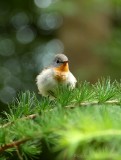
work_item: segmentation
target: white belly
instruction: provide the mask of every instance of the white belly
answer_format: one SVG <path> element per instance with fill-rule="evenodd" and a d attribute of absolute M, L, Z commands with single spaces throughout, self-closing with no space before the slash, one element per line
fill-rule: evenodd
<path fill-rule="evenodd" d="M 59 84 L 65 85 L 69 84 L 73 89 L 75 87 L 76 81 L 75 77 L 70 73 L 72 72 L 67 73 L 69 74 L 64 75 L 63 73 L 62 78 L 61 80 L 59 76 L 60 75 L 55 75 L 55 74 L 52 69 L 45 69 L 47 70 L 43 70 L 43 72 L 38 75 L 37 78 L 37 84 L 40 95 L 41 93 L 44 96 L 48 96 L 48 91 L 54 91 Z"/>

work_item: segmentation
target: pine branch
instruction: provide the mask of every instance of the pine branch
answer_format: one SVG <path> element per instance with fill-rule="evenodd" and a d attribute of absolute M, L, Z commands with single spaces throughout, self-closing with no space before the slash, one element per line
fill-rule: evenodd
<path fill-rule="evenodd" d="M 20 160 L 24 160 L 21 154 L 20 155 L 19 146 L 15 146 L 16 150 L 16 152 Z"/>
<path fill-rule="evenodd" d="M 38 115 L 39 114 L 32 114 L 18 119 L 17 120 L 17 121 L 21 121 L 25 120 L 32 119 L 36 118 Z M 13 120 L 12 122 L 9 122 L 1 126 L 0 127 L 0 128 L 4 128 L 9 126 L 13 124 L 14 124 Z"/>
<path fill-rule="evenodd" d="M 13 104 L 10 108 L 9 115 L 7 112 L 6 115 L 7 123 L 0 126 L 0 144 L 4 144 L 0 148 L 0 153 L 2 153 L 8 149 L 13 148 L 16 150 L 18 157 L 22 160 L 26 157 L 31 157 L 36 155 L 40 153 L 41 143 L 42 138 L 48 147 L 51 146 L 50 150 L 60 152 L 61 156 L 66 154 L 66 159 L 71 159 L 75 154 L 81 155 L 82 158 L 85 153 L 87 159 L 90 159 L 91 156 L 93 160 L 94 159 L 101 159 L 100 157 L 104 157 L 102 159 L 110 159 L 110 151 L 118 155 L 118 159 L 121 159 L 120 155 L 121 127 L 121 84 L 116 82 L 112 84 L 109 79 L 104 80 L 98 81 L 95 85 L 91 85 L 87 82 L 81 83 L 81 85 L 73 90 L 66 88 L 58 88 L 56 93 L 57 97 L 55 100 L 51 101 L 47 98 L 43 98 L 38 100 L 35 94 L 31 94 L 30 92 L 26 92 L 21 95 L 17 103 Z M 40 140 L 30 141 L 36 137 Z M 32 137 L 30 138 L 25 138 L 21 139 L 20 137 Z M 21 152 L 18 151 L 21 144 Z M 12 154 L 13 150 L 8 150 Z M 37 118 L 34 122 L 32 119 Z M 3 120 L 1 119 L 1 122 L 6 122 Z M 18 138 L 20 140 L 13 141 Z M 94 158 L 96 154 L 98 157 Z M 73 111 L 70 109 L 73 108 Z"/>
<path fill-rule="evenodd" d="M 37 117 L 39 115 L 37 114 L 30 114 L 32 115 L 28 115 L 28 116 L 17 119 L 17 121 L 28 120 L 29 119 L 33 119 Z M 80 106 L 93 106 L 99 104 L 99 102 L 97 101 L 94 101 L 90 102 L 84 102 L 80 103 Z M 119 104 L 121 102 L 117 100 L 109 100 L 111 101 L 107 101 L 104 103 L 102 104 L 113 104 L 111 105 L 115 104 Z M 0 127 L 0 128 L 4 128 L 9 126 L 15 123 L 13 122 L 9 122 L 1 126 Z M 74 108 L 78 106 L 75 104 L 71 105 L 65 106 L 65 108 Z M 50 110 L 48 111 L 50 111 L 54 110 L 52 109 Z"/>
<path fill-rule="evenodd" d="M 83 102 L 79 104 L 83 106 L 87 106 L 94 105 L 101 104 L 101 103 L 97 101 L 94 101 L 90 102 Z M 102 103 L 103 104 L 110 104 L 114 105 L 115 104 L 119 104 L 121 102 L 118 100 L 109 100 Z"/>
<path fill-rule="evenodd" d="M 23 139 L 16 141 L 15 141 L 11 143 L 6 144 L 0 147 L 0 153 L 1 153 L 10 148 L 15 148 L 13 147 L 19 146 L 24 143 L 30 140 L 30 138 L 23 138 Z"/>
<path fill-rule="evenodd" d="M 76 105 L 78 104 L 74 104 L 66 106 L 64 107 L 68 108 L 73 108 L 77 107 L 82 106 L 92 106 L 100 104 L 110 104 L 114 105 L 115 103 L 117 105 L 121 102 L 118 100 L 110 100 L 102 103 L 100 103 L 97 101 L 86 102 L 85 100 L 85 102 L 81 102 L 79 105 L 79 106 Z"/>

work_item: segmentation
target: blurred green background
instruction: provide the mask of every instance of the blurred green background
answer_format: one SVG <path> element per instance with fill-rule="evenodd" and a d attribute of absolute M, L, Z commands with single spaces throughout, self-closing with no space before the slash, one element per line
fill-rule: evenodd
<path fill-rule="evenodd" d="M 7 0 L 0 0 L 0 112 L 7 106 L 7 104 L 12 102 L 14 97 L 21 91 L 29 90 L 37 93 L 37 88 L 35 83 L 36 75 L 40 72 L 43 67 L 48 66 L 53 55 L 57 53 L 64 53 L 70 58 L 70 68 L 74 75 L 81 80 L 86 80 L 93 83 L 102 76 L 110 76 L 113 80 L 115 79 L 120 80 L 121 74 L 121 0 L 46 0 Z"/>

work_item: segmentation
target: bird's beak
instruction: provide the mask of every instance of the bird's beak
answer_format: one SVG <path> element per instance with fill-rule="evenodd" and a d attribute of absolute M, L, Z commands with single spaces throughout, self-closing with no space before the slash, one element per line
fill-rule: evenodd
<path fill-rule="evenodd" d="M 69 71 L 69 68 L 68 61 L 63 61 L 61 65 L 59 67 L 55 68 L 57 72 L 58 71 L 65 72 Z"/>
<path fill-rule="evenodd" d="M 69 62 L 67 61 L 62 62 L 65 64 L 66 64 Z"/>

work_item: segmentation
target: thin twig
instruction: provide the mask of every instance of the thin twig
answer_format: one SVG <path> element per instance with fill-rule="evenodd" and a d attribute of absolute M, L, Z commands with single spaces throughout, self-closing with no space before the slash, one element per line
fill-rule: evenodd
<path fill-rule="evenodd" d="M 98 101 L 88 102 L 83 102 L 79 105 L 87 106 L 90 105 L 103 104 L 117 104 L 121 103 L 117 100 L 107 100 L 109 101 L 102 102 L 102 103 Z"/>
<path fill-rule="evenodd" d="M 21 156 L 19 149 L 19 146 L 15 146 L 16 150 L 16 152 L 20 160 L 23 160 L 22 154 Z"/>
<path fill-rule="evenodd" d="M 18 146 L 28 141 L 29 140 L 31 139 L 29 138 L 25 138 L 17 141 L 14 141 L 11 143 L 6 144 L 0 147 L 0 153 L 1 153 L 6 150 L 10 148 L 15 148 L 13 147 Z"/>
<path fill-rule="evenodd" d="M 17 120 L 17 121 L 20 120 L 33 119 L 37 117 L 39 115 L 37 114 L 32 114 L 18 119 Z M 9 122 L 5 124 L 0 126 L 0 128 L 4 128 L 9 126 L 13 124 L 15 122 L 13 121 L 11 122 Z"/>
<path fill-rule="evenodd" d="M 82 102 L 78 105 L 83 106 L 90 106 L 100 104 L 118 104 L 121 102 L 117 100 L 110 100 L 102 103 L 97 102 L 99 101 L 86 102 Z M 28 115 L 28 116 L 17 119 L 17 121 L 20 120 L 33 119 L 37 117 L 39 115 L 37 114 L 30 114 L 32 115 Z M 15 123 L 14 122 L 14 121 L 10 122 L 9 122 L 5 124 L 0 126 L 0 128 L 4 128 L 9 126 Z M 71 104 L 73 105 L 64 106 L 67 108 L 75 108 L 77 104 Z M 54 110 L 52 109 L 48 110 L 50 111 Z"/>
<path fill-rule="evenodd" d="M 102 102 L 102 103 L 98 101 L 87 102 L 85 101 L 86 102 L 82 102 L 78 105 L 81 106 L 90 106 L 100 104 L 119 104 L 121 102 L 117 100 L 108 100 L 110 101 Z M 73 105 L 66 106 L 66 108 L 75 108 L 77 104 L 73 104 Z"/>

